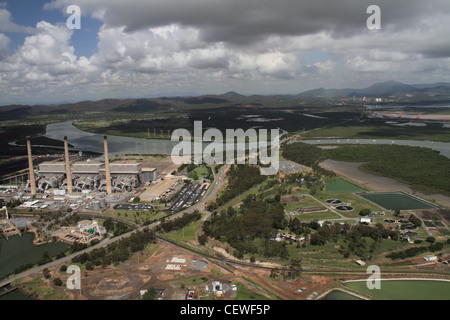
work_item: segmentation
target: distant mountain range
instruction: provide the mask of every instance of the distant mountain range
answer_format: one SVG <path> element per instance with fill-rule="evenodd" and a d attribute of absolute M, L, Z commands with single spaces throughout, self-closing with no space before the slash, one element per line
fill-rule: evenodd
<path fill-rule="evenodd" d="M 388 81 L 374 84 L 366 88 L 360 89 L 331 89 L 319 88 L 292 95 L 243 95 L 233 91 L 217 95 L 210 95 L 179 97 L 167 97 L 132 99 L 105 99 L 98 101 L 82 101 L 75 103 L 56 105 L 12 105 L 0 107 L 0 121 L 19 119 L 43 114 L 52 115 L 56 118 L 64 115 L 85 116 L 93 113 L 108 113 L 137 114 L 141 113 L 190 110 L 194 108 L 217 107 L 258 107 L 262 106 L 279 107 L 298 105 L 298 99 L 307 102 L 321 102 L 321 100 L 335 99 L 368 98 L 387 98 L 397 102 L 424 103 L 442 102 L 446 103 L 450 102 L 450 83 L 419 84 L 410 85 L 394 81 Z"/>
<path fill-rule="evenodd" d="M 450 97 L 450 83 L 445 83 L 443 82 L 431 84 L 422 84 L 410 85 L 394 81 L 376 83 L 369 87 L 361 89 L 328 89 L 322 88 L 305 91 L 297 95 L 298 98 L 347 98 L 355 96 L 356 97 L 388 97 L 399 98 L 405 96 L 434 97 L 442 96 L 446 97 Z"/>

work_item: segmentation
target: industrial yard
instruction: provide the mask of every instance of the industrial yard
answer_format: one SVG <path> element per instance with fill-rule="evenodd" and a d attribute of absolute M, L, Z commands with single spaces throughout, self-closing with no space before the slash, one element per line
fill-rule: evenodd
<path fill-rule="evenodd" d="M 158 290 L 158 300 L 215 300 L 256 299 L 260 300 L 279 299 L 288 299 L 292 300 L 305 299 L 314 292 L 321 292 L 334 281 L 330 278 L 319 276 L 305 276 L 296 279 L 270 278 L 270 270 L 229 264 L 219 259 L 209 259 L 172 244 L 159 240 L 131 258 L 128 262 L 121 265 L 106 267 L 97 267 L 92 270 L 83 271 L 81 279 L 81 290 L 68 290 L 50 284 L 53 278 L 60 278 L 64 283 L 69 275 L 60 269 L 61 264 L 51 269 L 51 278 L 39 284 L 43 288 L 50 288 L 54 292 L 60 292 L 69 299 L 78 300 L 139 300 L 151 288 Z M 22 281 L 24 290 L 32 287 L 36 277 L 31 276 Z M 302 293 L 297 290 L 303 288 Z"/>
<path fill-rule="evenodd" d="M 104 156 L 95 159 L 83 157 L 80 153 L 69 154 L 68 139 L 64 136 L 64 152 L 62 158 L 55 157 L 50 161 L 41 161 L 35 166 L 29 137 L 27 141 L 28 159 L 29 167 L 26 174 L 22 173 L 17 184 L 3 185 L 0 199 L 5 203 L 15 202 L 13 213 L 21 215 L 41 215 L 49 212 L 58 213 L 60 217 L 78 214 L 102 220 L 111 217 L 135 228 L 144 222 L 120 217 L 121 213 L 134 212 L 138 215 L 142 212 L 146 214 L 161 212 L 160 218 L 187 208 L 200 200 L 209 188 L 209 182 L 196 183 L 182 175 L 171 175 L 179 167 L 172 163 L 168 157 L 148 157 L 116 156 L 109 159 L 107 136 L 104 136 Z M 101 240 L 106 232 L 96 220 L 84 222 L 88 227 L 79 224 L 64 227 L 51 233 L 44 231 L 62 242 L 70 244 L 76 243 L 87 244 L 96 239 Z M 9 219 L 6 211 L 0 225 L 0 235 L 7 237 L 21 233 Z"/>

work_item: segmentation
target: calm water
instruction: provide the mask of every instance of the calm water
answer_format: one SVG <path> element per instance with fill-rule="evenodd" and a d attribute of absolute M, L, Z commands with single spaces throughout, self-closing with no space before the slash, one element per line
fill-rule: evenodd
<path fill-rule="evenodd" d="M 170 155 L 173 148 L 179 143 L 168 140 L 149 139 L 126 137 L 114 136 L 110 135 L 108 138 L 108 150 L 110 155 L 133 154 L 163 154 Z M 90 151 L 94 152 L 103 153 L 103 135 L 86 132 L 78 129 L 72 125 L 72 121 L 57 123 L 47 125 L 47 131 L 45 136 L 53 139 L 63 141 L 65 135 L 68 137 L 68 142 L 75 147 L 76 150 Z M 427 141 L 403 140 L 375 139 L 316 139 L 312 140 L 303 140 L 302 142 L 321 145 L 324 144 L 390 144 L 425 147 L 438 151 L 443 155 L 450 158 L 450 143 Z M 204 147 L 208 146 L 208 143 L 203 143 Z M 228 146 L 224 149 L 227 149 L 234 146 Z"/>
<path fill-rule="evenodd" d="M 60 242 L 46 244 L 38 246 L 34 246 L 33 242 L 34 235 L 31 233 L 25 233 L 21 236 L 14 236 L 6 240 L 6 238 L 0 238 L 0 280 L 19 267 L 30 263 L 35 264 L 40 260 L 45 252 L 48 252 L 49 256 L 51 257 L 65 251 L 68 247 L 68 245 Z"/>
<path fill-rule="evenodd" d="M 173 148 L 180 142 L 168 140 L 151 139 L 127 137 L 108 135 L 108 152 L 110 156 L 133 154 L 142 154 L 149 155 L 158 154 L 171 155 Z M 99 134 L 91 133 L 80 130 L 71 123 L 74 121 L 65 121 L 67 122 L 56 123 L 47 125 L 45 136 L 56 140 L 64 141 L 64 136 L 68 136 L 68 143 L 74 146 L 75 150 L 96 152 L 99 153 L 104 153 L 103 135 Z M 238 150 L 248 149 L 248 142 L 244 144 L 238 142 L 236 146 L 232 143 L 224 142 L 223 150 L 232 150 L 235 148 Z M 210 146 L 210 142 L 202 142 L 202 150 Z M 192 155 L 196 152 L 192 146 Z"/>
<path fill-rule="evenodd" d="M 111 156 L 125 154 L 170 154 L 173 148 L 179 142 L 173 142 L 169 140 L 148 139 L 127 137 L 116 136 L 108 135 L 108 151 Z M 56 123 L 47 125 L 45 136 L 56 140 L 64 141 L 64 136 L 67 136 L 69 144 L 73 145 L 76 150 L 88 151 L 100 153 L 103 153 L 103 135 L 86 132 L 79 129 L 72 125 L 72 121 L 68 121 L 66 122 Z"/>
<path fill-rule="evenodd" d="M 28 296 L 19 290 L 15 290 L 2 296 L 0 296 L 0 300 L 36 300 L 32 297 Z"/>
<path fill-rule="evenodd" d="M 376 299 L 385 300 L 450 300 L 450 282 L 444 281 L 413 280 L 387 280 L 381 282 L 381 290 L 369 290 L 365 282 L 356 282 L 346 283 L 345 286 L 361 292 L 368 294 Z"/>
<path fill-rule="evenodd" d="M 362 300 L 360 299 L 347 293 L 338 290 L 334 290 L 336 291 L 333 291 L 328 294 L 323 298 L 320 300 Z"/>

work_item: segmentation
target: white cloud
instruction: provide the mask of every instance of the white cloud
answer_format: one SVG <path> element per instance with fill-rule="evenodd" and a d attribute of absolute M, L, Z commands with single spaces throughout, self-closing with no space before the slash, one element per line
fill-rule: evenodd
<path fill-rule="evenodd" d="M 0 32 L 15 32 L 30 33 L 34 33 L 34 29 L 29 27 L 21 26 L 16 24 L 11 21 L 11 14 L 8 10 L 4 9 L 0 5 Z"/>
<path fill-rule="evenodd" d="M 0 95 L 13 102 L 22 93 L 35 99 L 40 96 L 42 100 L 61 97 L 77 100 L 100 97 L 141 96 L 161 92 L 177 94 L 181 92 L 205 93 L 235 90 L 250 93 L 299 92 L 312 86 L 329 87 L 346 87 L 385 80 L 430 81 L 450 81 L 449 69 L 450 43 L 447 39 L 450 28 L 450 2 L 442 0 L 430 0 L 426 3 L 414 0 L 403 0 L 382 3 L 382 29 L 375 32 L 366 29 L 366 10 L 369 0 L 329 2 L 326 6 L 315 0 L 299 1 L 289 0 L 267 1 L 215 0 L 53 0 L 44 8 L 64 10 L 70 4 L 80 5 L 83 16 L 90 15 L 101 20 L 103 24 L 98 33 L 98 50 L 90 57 L 77 57 L 71 43 L 73 32 L 62 25 L 55 25 L 42 21 L 28 31 L 33 31 L 13 55 L 8 56 L 9 38 L 0 33 Z M 0 29 L 17 30 L 23 28 L 14 24 L 8 11 L 0 8 Z M 314 59 L 315 51 L 323 54 Z"/>

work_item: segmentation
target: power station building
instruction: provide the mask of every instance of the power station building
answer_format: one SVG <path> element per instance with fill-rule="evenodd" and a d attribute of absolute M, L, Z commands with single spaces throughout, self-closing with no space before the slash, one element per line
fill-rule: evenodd
<path fill-rule="evenodd" d="M 83 161 L 70 163 L 68 154 L 67 141 L 67 137 L 64 137 L 65 141 L 65 161 L 60 161 L 44 162 L 40 164 L 35 178 L 32 165 L 31 148 L 28 143 L 28 149 L 30 169 L 30 175 L 32 175 L 28 181 L 28 188 L 33 194 L 51 189 L 58 189 L 65 190 L 69 193 L 76 192 L 83 192 L 83 190 L 91 190 L 104 191 L 108 193 L 130 191 L 146 183 L 151 182 L 157 179 L 157 170 L 154 168 L 142 167 L 142 163 L 135 161 L 123 161 L 109 162 L 107 150 L 107 139 L 105 135 L 104 139 L 105 147 L 105 161 Z M 33 189 L 33 180 L 35 180 Z"/>

